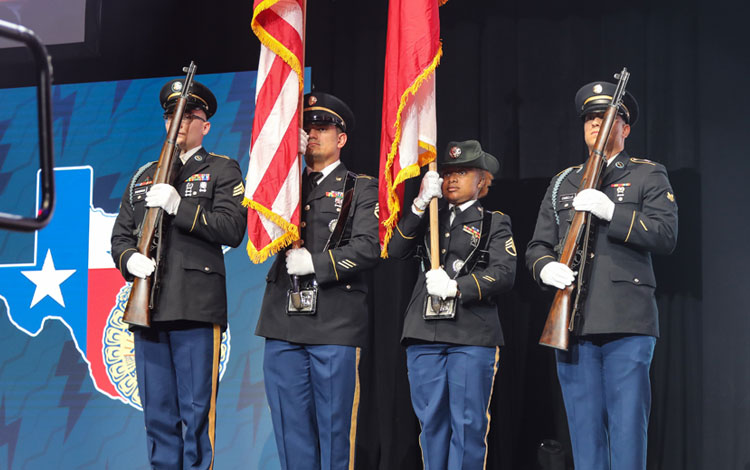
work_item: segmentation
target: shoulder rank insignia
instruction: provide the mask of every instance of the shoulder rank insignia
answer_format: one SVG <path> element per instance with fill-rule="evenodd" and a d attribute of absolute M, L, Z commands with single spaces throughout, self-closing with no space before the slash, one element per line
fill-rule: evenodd
<path fill-rule="evenodd" d="M 634 163 L 648 164 L 653 165 L 657 165 L 653 162 L 647 159 L 636 158 L 632 157 L 631 159 L 630 157 L 630 161 Z"/>
<path fill-rule="evenodd" d="M 239 182 L 233 189 L 233 196 L 235 197 L 244 194 L 245 190 L 243 182 Z"/>
<path fill-rule="evenodd" d="M 668 191 L 667 192 L 667 199 L 671 202 L 675 202 L 675 198 L 674 194 Z"/>
<path fill-rule="evenodd" d="M 510 237 L 505 243 L 505 248 L 506 252 L 512 256 L 517 256 L 516 248 L 512 237 Z"/>

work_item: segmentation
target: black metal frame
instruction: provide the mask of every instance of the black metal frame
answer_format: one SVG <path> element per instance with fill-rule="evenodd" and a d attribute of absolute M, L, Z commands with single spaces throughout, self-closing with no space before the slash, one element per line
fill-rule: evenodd
<path fill-rule="evenodd" d="M 38 76 L 37 89 L 39 148 L 41 176 L 41 199 L 38 212 L 34 219 L 12 214 L 0 213 L 0 229 L 5 229 L 28 232 L 38 230 L 46 226 L 51 219 L 54 209 L 55 201 L 53 139 L 52 126 L 52 108 L 51 93 L 52 69 L 51 60 L 44 45 L 36 35 L 29 29 L 19 25 L 0 20 L 0 36 L 21 42 L 30 50 L 35 63 Z"/>

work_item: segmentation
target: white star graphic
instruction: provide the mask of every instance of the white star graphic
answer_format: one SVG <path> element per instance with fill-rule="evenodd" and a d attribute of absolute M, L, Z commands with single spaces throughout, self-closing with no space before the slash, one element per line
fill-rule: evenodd
<path fill-rule="evenodd" d="M 65 307 L 63 296 L 59 286 L 72 275 L 77 270 L 56 270 L 54 264 L 50 250 L 48 249 L 42 269 L 39 271 L 21 271 L 21 273 L 37 286 L 36 287 L 30 307 L 33 308 L 36 304 L 47 296 L 50 297 L 63 307 Z"/>

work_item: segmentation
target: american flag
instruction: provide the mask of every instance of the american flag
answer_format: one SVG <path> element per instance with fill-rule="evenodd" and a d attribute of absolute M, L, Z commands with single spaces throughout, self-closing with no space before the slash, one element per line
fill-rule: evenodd
<path fill-rule="evenodd" d="M 438 8 L 448 0 L 390 0 L 386 50 L 380 156 L 379 205 L 381 256 L 387 257 L 387 247 L 402 210 L 403 202 L 403 181 L 420 174 L 420 168 L 435 160 L 437 137 L 435 103 L 435 72 L 442 54 Z"/>
<path fill-rule="evenodd" d="M 260 263 L 294 241 L 299 239 L 299 215 L 301 166 L 298 154 L 298 129 L 299 125 L 298 102 L 303 86 L 304 16 L 304 0 L 255 0 L 251 27 L 261 43 L 261 49 L 257 77 L 255 114 L 253 124 L 249 166 L 246 181 L 244 204 L 248 207 L 248 255 L 253 262 Z"/>

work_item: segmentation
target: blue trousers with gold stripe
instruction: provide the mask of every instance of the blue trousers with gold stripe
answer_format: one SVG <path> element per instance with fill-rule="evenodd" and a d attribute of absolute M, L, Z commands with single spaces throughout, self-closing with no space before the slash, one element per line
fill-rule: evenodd
<path fill-rule="evenodd" d="M 499 359 L 499 347 L 466 346 L 437 343 L 411 345 L 407 347 L 407 362 L 412 404 L 422 429 L 420 440 L 425 470 L 475 470 L 485 468 L 487 451 L 486 441 L 490 421 L 489 406 Z"/>
<path fill-rule="evenodd" d="M 346 470 L 354 468 L 354 454 L 359 396 L 359 380 L 358 373 L 360 348 L 336 345 L 303 345 L 278 340 L 266 339 L 263 365 L 265 386 L 282 470 Z"/>
<path fill-rule="evenodd" d="M 574 462 L 576 469 L 617 470 L 646 470 L 648 425 L 651 401 L 649 370 L 656 341 L 656 337 L 639 335 L 623 336 L 610 341 L 606 335 L 592 335 L 586 338 L 574 340 L 567 351 L 556 350 L 557 369 L 564 400 L 573 451 Z"/>
<path fill-rule="evenodd" d="M 213 468 L 215 441 L 216 401 L 221 339 L 221 328 L 217 325 L 195 322 L 163 322 L 146 329 L 134 329 L 135 358 L 140 398 L 143 407 L 147 439 L 147 449 L 151 468 L 161 470 L 181 470 L 185 468 L 207 470 Z"/>

